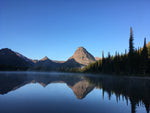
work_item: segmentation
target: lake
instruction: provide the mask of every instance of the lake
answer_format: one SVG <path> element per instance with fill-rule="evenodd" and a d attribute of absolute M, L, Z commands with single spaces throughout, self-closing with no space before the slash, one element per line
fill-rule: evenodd
<path fill-rule="evenodd" d="M 150 78 L 126 77 L 108 76 L 104 75 L 76 74 L 67 73 L 47 72 L 0 72 L 0 113 L 148 113 L 150 110 Z"/>

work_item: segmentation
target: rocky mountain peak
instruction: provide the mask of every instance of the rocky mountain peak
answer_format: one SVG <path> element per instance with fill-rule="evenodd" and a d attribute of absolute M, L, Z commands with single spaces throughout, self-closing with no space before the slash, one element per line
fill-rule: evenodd
<path fill-rule="evenodd" d="M 88 65 L 88 64 L 93 62 L 96 61 L 94 57 L 83 47 L 78 47 L 73 56 L 68 59 L 75 59 L 75 61 L 83 65 Z"/>
<path fill-rule="evenodd" d="M 46 56 L 39 61 L 42 61 L 48 60 L 50 59 Z"/>
<path fill-rule="evenodd" d="M 83 47 L 78 47 L 77 50 L 81 51 L 85 51 L 87 50 Z"/>

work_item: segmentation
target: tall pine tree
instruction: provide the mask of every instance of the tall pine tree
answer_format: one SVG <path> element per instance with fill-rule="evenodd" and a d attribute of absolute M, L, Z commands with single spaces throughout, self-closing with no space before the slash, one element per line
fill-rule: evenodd
<path fill-rule="evenodd" d="M 130 27 L 130 33 L 129 46 L 129 55 L 132 56 L 133 56 L 134 52 L 134 46 L 133 42 L 134 38 L 133 40 L 133 34 L 132 27 Z"/>
<path fill-rule="evenodd" d="M 134 61 L 134 46 L 133 42 L 134 38 L 133 40 L 133 34 L 132 27 L 130 27 L 130 32 L 129 45 L 129 72 L 131 75 L 134 71 L 134 66 L 135 62 Z"/>
<path fill-rule="evenodd" d="M 143 49 L 141 53 L 141 69 L 143 70 L 141 70 L 145 76 L 146 72 L 148 63 L 148 48 L 146 46 L 146 38 L 144 38 L 144 44 Z"/>

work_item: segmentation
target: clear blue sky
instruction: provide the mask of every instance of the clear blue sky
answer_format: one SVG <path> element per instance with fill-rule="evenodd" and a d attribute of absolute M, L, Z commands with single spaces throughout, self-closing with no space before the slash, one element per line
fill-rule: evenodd
<path fill-rule="evenodd" d="M 73 54 L 77 47 L 82 46 L 86 48 L 89 52 L 95 56 L 100 56 L 103 49 L 106 55 L 109 50 L 111 54 L 114 54 L 116 50 L 122 52 L 126 49 L 128 49 L 128 42 L 129 38 L 130 26 L 134 27 L 133 28 L 134 38 L 135 47 L 143 46 L 144 38 L 145 36 L 149 42 L 150 40 L 150 0 L 0 0 L 0 48 L 9 48 L 22 54 L 30 58 L 35 59 L 40 59 L 45 56 L 47 56 L 51 59 L 56 60 L 65 60 Z"/>

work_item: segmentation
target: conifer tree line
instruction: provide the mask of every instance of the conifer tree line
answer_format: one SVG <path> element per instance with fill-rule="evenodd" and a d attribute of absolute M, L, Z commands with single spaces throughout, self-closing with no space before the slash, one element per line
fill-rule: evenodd
<path fill-rule="evenodd" d="M 134 42 L 132 27 L 130 29 L 129 47 L 129 51 L 128 54 L 126 49 L 124 54 L 121 54 L 118 52 L 115 53 L 115 56 L 111 55 L 110 56 L 110 52 L 108 52 L 108 56 L 106 57 L 104 57 L 104 52 L 102 52 L 102 59 L 94 63 L 90 64 L 82 69 L 81 71 L 84 72 L 92 72 L 96 73 L 100 72 L 110 74 L 117 74 L 134 75 L 150 75 L 150 47 L 148 48 L 147 49 L 146 42 L 146 38 L 144 38 L 144 43 L 143 48 L 137 48 L 139 49 L 134 48 L 134 45 L 133 40 Z"/>

